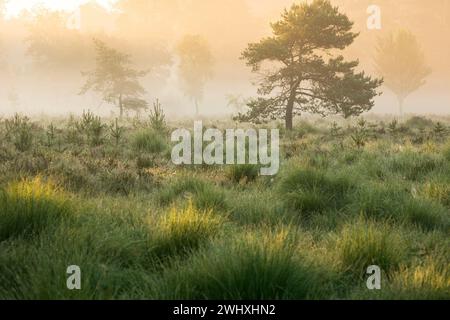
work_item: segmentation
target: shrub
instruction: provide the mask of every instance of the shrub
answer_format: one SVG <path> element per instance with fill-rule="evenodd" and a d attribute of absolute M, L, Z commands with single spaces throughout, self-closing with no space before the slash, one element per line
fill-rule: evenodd
<path fill-rule="evenodd" d="M 405 126 L 410 128 L 421 129 L 432 128 L 434 125 L 433 121 L 429 119 L 423 117 L 417 116 L 413 116 L 405 122 Z"/>
<path fill-rule="evenodd" d="M 361 219 L 359 221 L 345 225 L 337 238 L 335 245 L 338 255 L 338 259 L 343 270 L 359 277 L 365 274 L 367 268 L 371 265 L 377 265 L 385 272 L 389 272 L 396 269 L 402 261 L 405 252 L 402 246 L 402 240 L 397 233 L 384 224 L 377 224 Z"/>
<path fill-rule="evenodd" d="M 101 177 L 102 184 L 105 191 L 113 193 L 119 193 L 127 195 L 131 193 L 135 188 L 138 184 L 138 180 L 139 178 L 137 174 L 131 170 L 126 168 L 113 168 L 113 169 L 102 172 Z"/>
<path fill-rule="evenodd" d="M 40 178 L 36 178 L 32 180 L 24 180 L 20 182 L 11 184 L 4 190 L 0 194 L 0 241 L 5 240 L 11 237 L 18 237 L 20 236 L 29 237 L 37 234 L 46 228 L 69 216 L 71 211 L 68 202 L 68 197 L 50 182 L 45 182 Z"/>
<path fill-rule="evenodd" d="M 29 117 L 22 116 L 16 113 L 11 119 L 6 119 L 5 121 L 6 139 L 12 141 L 12 142 L 18 151 L 23 152 L 27 151 L 31 149 L 33 143 L 33 139 L 32 126 L 29 121 Z"/>
<path fill-rule="evenodd" d="M 150 110 L 149 121 L 150 119 L 150 125 L 153 130 L 161 132 L 166 132 L 167 128 L 164 111 L 161 104 L 159 100 L 157 99 L 153 104 L 153 110 Z"/>

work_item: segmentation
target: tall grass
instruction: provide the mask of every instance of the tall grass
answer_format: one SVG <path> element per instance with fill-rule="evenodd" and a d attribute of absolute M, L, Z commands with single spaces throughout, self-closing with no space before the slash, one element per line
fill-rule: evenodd
<path fill-rule="evenodd" d="M 155 294 L 157 298 L 174 299 L 248 299 L 255 300 L 259 299 L 314 298 L 321 294 L 322 272 L 297 259 L 295 240 L 291 238 L 287 230 L 259 233 L 251 232 L 218 244 L 208 250 L 204 250 L 193 256 L 188 264 L 178 265 L 173 269 L 166 271 L 159 283 Z"/>
<path fill-rule="evenodd" d="M 68 219 L 72 213 L 67 195 L 56 187 L 52 182 L 46 182 L 38 177 L 33 179 L 28 179 L 9 184 L 5 189 L 0 192 L 0 241 L 13 237 L 32 237 L 47 228 L 65 219 Z"/>
<path fill-rule="evenodd" d="M 377 265 L 385 272 L 390 272 L 397 269 L 405 256 L 405 248 L 400 235 L 391 231 L 391 228 L 385 224 L 379 224 L 360 218 L 359 220 L 345 225 L 335 241 L 335 245 L 338 260 L 343 270 L 356 276 L 361 277 L 370 265 Z"/>
<path fill-rule="evenodd" d="M 143 129 L 134 134 L 131 144 L 135 152 L 140 153 L 160 154 L 167 150 L 168 145 L 164 138 L 161 134 L 149 129 Z"/>
<path fill-rule="evenodd" d="M 189 198 L 193 201 L 194 205 L 202 209 L 216 209 L 220 210 L 226 208 L 226 201 L 224 192 L 217 187 L 215 185 L 190 175 L 187 175 L 176 179 L 164 187 L 157 195 L 158 202 L 164 205 L 168 205 L 177 201 L 177 200 Z"/>
<path fill-rule="evenodd" d="M 213 214 L 211 210 L 205 211 L 201 211 L 194 207 L 191 201 L 185 209 L 172 208 L 167 215 L 163 216 L 152 231 L 154 232 L 152 236 L 153 240 L 153 253 L 157 256 L 161 258 L 175 255 L 188 253 L 206 243 L 217 235 L 223 225 L 223 219 Z"/>
<path fill-rule="evenodd" d="M 287 206 L 297 211 L 303 216 L 309 217 L 312 214 L 321 212 L 327 209 L 338 209 L 343 207 L 346 203 L 348 194 L 353 188 L 352 180 L 349 176 L 339 175 L 333 175 L 327 174 L 317 169 L 305 168 L 294 168 L 287 171 L 280 182 L 279 190 L 279 194 L 284 200 Z"/>

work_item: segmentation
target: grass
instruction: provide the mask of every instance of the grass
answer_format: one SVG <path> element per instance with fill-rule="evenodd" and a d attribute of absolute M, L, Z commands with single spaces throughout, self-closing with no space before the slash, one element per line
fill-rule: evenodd
<path fill-rule="evenodd" d="M 227 173 L 230 180 L 236 183 L 247 182 L 251 182 L 255 180 L 256 180 L 259 175 L 260 168 L 256 165 L 246 164 L 244 165 L 235 165 L 229 167 L 228 169 L 228 173 Z"/>
<path fill-rule="evenodd" d="M 164 286 L 156 286 L 163 289 L 157 292 L 157 297 L 164 299 L 248 299 L 252 300 L 265 299 L 313 298 L 320 294 L 321 272 L 311 267 L 305 262 L 297 258 L 295 254 L 296 250 L 295 241 L 289 238 L 289 232 L 285 230 L 265 233 L 250 232 L 245 235 L 220 243 L 213 247 L 194 255 L 188 264 L 177 266 L 163 274 Z"/>
<path fill-rule="evenodd" d="M 287 172 L 280 182 L 279 191 L 280 197 L 284 199 L 287 206 L 299 212 L 302 216 L 307 217 L 315 213 L 319 213 L 327 209 L 332 209 L 341 208 L 345 205 L 347 196 L 353 188 L 351 179 L 347 176 L 341 175 L 331 175 L 317 169 L 307 168 L 298 168 L 294 167 Z"/>
<path fill-rule="evenodd" d="M 335 242 L 338 259 L 342 268 L 345 272 L 349 272 L 359 277 L 365 274 L 368 267 L 372 265 L 376 265 L 386 272 L 390 272 L 397 269 L 402 261 L 402 259 L 405 255 L 405 249 L 400 235 L 391 232 L 389 226 L 385 225 L 381 225 L 365 220 L 361 219 L 357 221 L 344 226 L 342 230 L 337 237 Z"/>
<path fill-rule="evenodd" d="M 51 182 L 44 182 L 40 177 L 29 180 L 24 180 L 9 184 L 0 194 L 0 241 L 6 240 L 13 237 L 32 237 L 41 232 L 45 229 L 65 219 L 69 219 L 71 212 L 68 196 L 63 193 Z"/>
<path fill-rule="evenodd" d="M 164 205 L 169 205 L 181 199 L 181 200 L 189 198 L 193 201 L 194 205 L 203 209 L 224 209 L 226 206 L 225 196 L 224 192 L 211 183 L 195 177 L 196 176 L 188 175 L 176 179 L 172 182 L 167 184 L 157 195 L 158 202 Z"/>
<path fill-rule="evenodd" d="M 161 135 L 154 131 L 150 129 L 141 129 L 140 131 L 136 132 L 132 138 L 131 144 L 134 151 L 138 153 L 143 153 L 158 154 L 162 153 L 167 150 L 168 146 L 165 140 Z"/>
<path fill-rule="evenodd" d="M 358 148 L 347 134 L 353 130 L 351 121 L 342 126 L 341 133 L 331 135 L 328 120 L 314 123 L 304 120 L 294 131 L 283 135 L 280 173 L 273 177 L 259 177 L 259 167 L 247 165 L 225 167 L 191 166 L 176 167 L 167 160 L 168 144 L 166 134 L 149 129 L 146 123 L 122 121 L 123 135 L 118 142 L 101 135 L 95 147 L 85 140 L 69 139 L 71 129 L 56 123 L 54 143 L 48 144 L 45 128 L 34 122 L 28 129 L 34 138 L 31 148 L 21 152 L 11 139 L 0 139 L 0 295 L 0 299 L 450 299 L 448 254 L 450 162 L 449 144 L 444 139 L 423 141 L 416 136 L 418 127 L 434 128 L 429 120 L 414 119 L 395 134 L 383 133 L 383 124 L 377 124 L 365 146 Z M 366 267 L 375 264 L 382 268 L 382 290 L 375 292 L 366 289 Z M 82 290 L 71 291 L 66 289 L 67 269 L 71 264 L 80 266 L 82 273 Z"/>
<path fill-rule="evenodd" d="M 167 215 L 163 216 L 157 224 L 156 228 L 152 228 L 153 247 L 152 252 L 159 257 L 164 257 L 188 253 L 192 250 L 198 249 L 201 245 L 206 243 L 215 237 L 219 233 L 223 223 L 223 219 L 215 215 L 211 210 L 207 211 L 201 211 L 195 208 L 191 201 L 185 209 L 172 208 Z"/>

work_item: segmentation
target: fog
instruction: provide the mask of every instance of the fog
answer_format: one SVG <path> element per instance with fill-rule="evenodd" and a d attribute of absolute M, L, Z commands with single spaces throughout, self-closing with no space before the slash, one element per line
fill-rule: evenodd
<path fill-rule="evenodd" d="M 252 97 L 256 95 L 255 76 L 240 58 L 241 53 L 249 43 L 258 41 L 271 33 L 270 24 L 278 19 L 285 8 L 291 5 L 294 1 L 282 0 L 129 0 L 110 1 L 109 7 L 93 1 L 79 1 L 78 9 L 71 11 L 57 11 L 47 6 L 34 6 L 13 14 L 11 7 L 2 5 L 5 1 L 0 0 L 0 62 L 0 115 L 8 115 L 18 112 L 34 115 L 53 115 L 78 114 L 88 109 L 105 116 L 118 114 L 115 106 L 102 101 L 102 97 L 95 93 L 79 94 L 85 80 L 81 72 L 93 69 L 95 62 L 95 53 L 92 38 L 99 39 L 121 52 L 130 54 L 135 68 L 149 71 L 141 83 L 147 92 L 144 97 L 150 103 L 158 98 L 169 116 L 184 116 L 193 115 L 195 111 L 194 103 L 184 94 L 178 74 L 180 60 L 176 52 L 177 45 L 185 35 L 199 35 L 208 43 L 213 58 L 212 73 L 205 86 L 200 106 L 200 114 L 205 116 L 228 115 L 234 111 L 228 105 L 228 96 Z M 419 114 L 450 114 L 450 5 L 448 0 L 434 0 L 426 2 L 422 0 L 334 0 L 333 4 L 338 5 L 355 23 L 354 29 L 361 34 L 345 54 L 349 57 L 360 59 L 361 69 L 372 75 L 377 76 L 374 66 L 374 58 L 377 38 L 399 29 L 406 29 L 415 35 L 425 54 L 426 61 L 433 72 L 426 78 L 426 84 L 408 97 L 405 103 L 405 112 Z M 395 95 L 387 88 L 382 86 L 383 95 L 377 98 L 373 113 L 397 113 Z M 369 30 L 366 23 L 370 15 L 366 9 L 373 3 L 381 8 L 381 29 Z"/>

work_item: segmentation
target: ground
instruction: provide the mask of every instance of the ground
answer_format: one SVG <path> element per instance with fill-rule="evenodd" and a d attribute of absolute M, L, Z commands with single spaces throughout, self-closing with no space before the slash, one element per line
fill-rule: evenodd
<path fill-rule="evenodd" d="M 281 169 L 275 177 L 258 176 L 259 168 L 250 165 L 230 166 L 174 166 L 170 159 L 170 132 L 181 126 L 192 128 L 193 121 L 166 124 L 144 118 L 123 120 L 101 119 L 87 112 L 82 118 L 58 119 L 27 119 L 22 116 L 4 119 L 0 126 L 0 299 L 129 299 L 133 298 L 156 299 L 450 299 L 449 239 L 450 215 L 450 146 L 448 135 L 449 119 L 431 120 L 421 116 L 398 121 L 388 118 L 371 118 L 348 121 L 308 118 L 297 122 L 292 133 L 282 130 Z M 375 264 L 382 269 L 381 290 L 367 290 L 367 268 Z M 81 268 L 81 290 L 67 290 L 67 266 L 76 265 Z M 227 120 L 204 120 L 204 127 L 212 123 L 221 129 L 235 128 L 236 124 Z"/>

